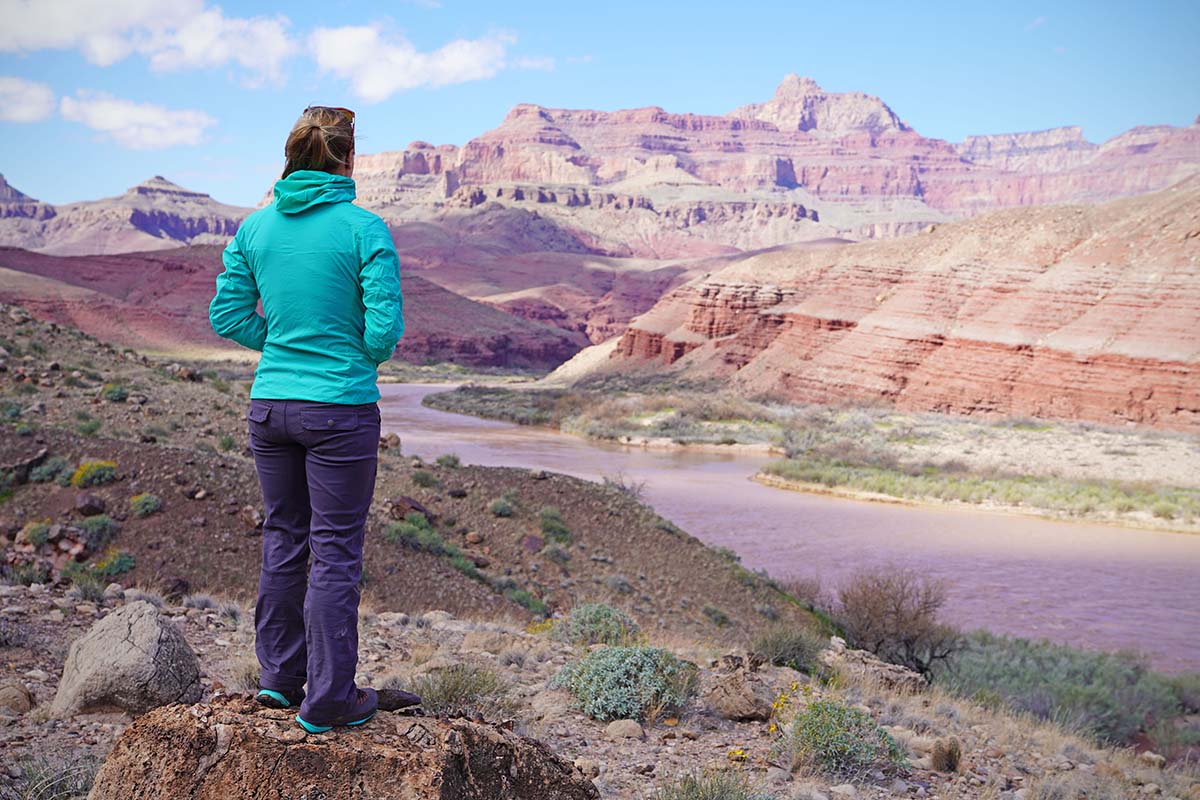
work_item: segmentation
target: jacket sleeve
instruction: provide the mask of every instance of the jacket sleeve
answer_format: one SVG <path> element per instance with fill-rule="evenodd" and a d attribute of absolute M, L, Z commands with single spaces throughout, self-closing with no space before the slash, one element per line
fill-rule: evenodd
<path fill-rule="evenodd" d="M 250 349 L 261 351 L 265 343 L 267 328 L 265 319 L 257 313 L 257 305 L 260 297 L 257 285 L 235 235 L 225 249 L 222 258 L 226 270 L 216 277 L 216 293 L 210 305 L 209 316 L 213 330 L 221 337 L 230 339 Z"/>
<path fill-rule="evenodd" d="M 404 331 L 403 302 L 400 285 L 399 260 L 390 233 L 382 220 L 377 219 L 360 233 L 360 280 L 365 311 L 364 343 L 367 354 L 378 365 L 388 361 Z"/>

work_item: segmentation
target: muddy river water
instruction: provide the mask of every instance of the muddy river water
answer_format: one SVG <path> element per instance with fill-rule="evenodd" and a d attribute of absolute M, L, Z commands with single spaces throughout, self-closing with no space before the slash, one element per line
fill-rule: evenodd
<path fill-rule="evenodd" d="M 593 480 L 619 475 L 645 484 L 644 499 L 665 517 L 710 545 L 732 548 L 750 569 L 766 569 L 774 578 L 819 577 L 827 587 L 859 569 L 889 564 L 913 568 L 950 584 L 946 618 L 955 625 L 1110 650 L 1131 649 L 1146 653 L 1157 668 L 1171 672 L 1200 669 L 1200 536 L 1154 532 L 1093 524 L 1067 523 L 1006 514 L 853 501 L 770 488 L 749 480 L 767 458 L 716 453 L 648 450 L 590 441 L 551 431 L 437 411 L 420 406 L 421 398 L 447 386 L 381 385 L 384 430 L 400 434 L 404 454 L 430 458 L 453 452 L 465 463 L 547 469 Z"/>

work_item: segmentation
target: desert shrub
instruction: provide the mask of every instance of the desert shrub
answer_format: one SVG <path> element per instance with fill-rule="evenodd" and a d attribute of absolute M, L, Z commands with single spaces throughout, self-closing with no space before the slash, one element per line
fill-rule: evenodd
<path fill-rule="evenodd" d="M 507 685 L 491 670 L 468 664 L 456 664 L 445 669 L 435 670 L 410 681 L 394 678 L 384 681 L 383 688 L 407 690 L 420 696 L 422 708 L 428 713 L 436 715 L 463 715 L 469 717 L 481 716 L 485 718 L 496 719 L 513 712 L 513 706 Z"/>
<path fill-rule="evenodd" d="M 4 565 L 0 566 L 0 580 L 6 583 L 27 586 L 37 583 L 43 584 L 48 582 L 50 575 L 47 569 L 35 563 L 17 563 L 19 564 Z"/>
<path fill-rule="evenodd" d="M 48 459 L 41 464 L 32 468 L 29 474 L 29 481 L 37 483 L 44 483 L 52 481 L 65 471 L 70 471 L 70 463 L 67 459 L 60 456 L 56 456 Z"/>
<path fill-rule="evenodd" d="M 1190 672 L 1166 677 L 1166 681 L 1179 702 L 1183 712 L 1187 714 L 1195 714 L 1200 713 L 1200 672 Z"/>
<path fill-rule="evenodd" d="M 64 757 L 40 755 L 13 765 L 17 774 L 12 780 L 0 786 L 0 800 L 73 800 L 87 795 L 93 784 L 101 762 L 92 755 Z"/>
<path fill-rule="evenodd" d="M 236 445 L 236 439 L 232 435 L 224 434 L 219 437 L 218 442 L 218 446 L 221 451 L 227 452 L 233 450 Z"/>
<path fill-rule="evenodd" d="M 93 574 L 102 577 L 111 578 L 133 569 L 135 565 L 135 559 L 133 555 L 125 551 L 120 551 L 110 547 L 91 567 Z"/>
<path fill-rule="evenodd" d="M 522 588 L 514 587 L 508 589 L 503 592 L 504 597 L 520 605 L 536 615 L 544 617 L 549 615 L 549 607 L 539 598 L 528 590 Z"/>
<path fill-rule="evenodd" d="M 230 667 L 229 688 L 239 692 L 255 693 L 260 689 L 261 667 L 256 657 L 241 657 Z"/>
<path fill-rule="evenodd" d="M 1180 702 L 1166 679 L 1149 671 L 1145 663 L 1134 655 L 1085 651 L 1044 641 L 1037 642 L 976 632 L 966 638 L 963 650 L 933 671 L 935 682 L 962 696 L 996 700 L 1010 707 L 1094 736 L 1107 743 L 1126 744 L 1141 729 L 1180 713 Z"/>
<path fill-rule="evenodd" d="M 99 419 L 90 419 L 76 425 L 76 430 L 80 435 L 87 436 L 91 436 L 98 432 L 103 425 L 103 421 Z"/>
<path fill-rule="evenodd" d="M 548 506 L 541 509 L 539 513 L 539 525 L 542 532 L 548 539 L 560 543 L 569 543 L 572 537 L 571 532 L 563 519 L 560 510 L 556 507 Z"/>
<path fill-rule="evenodd" d="M 946 773 L 952 773 L 957 772 L 962 756 L 961 744 L 955 736 L 936 740 L 930 754 L 932 768 L 936 771 Z"/>
<path fill-rule="evenodd" d="M 865 712 L 833 700 L 817 700 L 802 708 L 785 728 L 783 737 L 778 746 L 779 755 L 796 766 L 803 765 L 837 778 L 855 778 L 874 769 L 903 765 L 904 759 L 901 749 L 891 737 Z"/>
<path fill-rule="evenodd" d="M 163 609 L 166 605 L 166 601 L 160 593 L 148 589 L 138 588 L 133 588 L 125 591 L 125 600 L 129 603 L 140 601 L 146 602 L 158 609 Z"/>
<path fill-rule="evenodd" d="M 426 470 L 422 470 L 418 469 L 413 472 L 411 478 L 414 484 L 423 488 L 430 488 L 438 485 L 438 480 L 434 474 Z"/>
<path fill-rule="evenodd" d="M 614 476 L 604 476 L 602 485 L 606 488 L 620 493 L 637 502 L 641 502 L 647 486 L 646 481 L 640 481 L 630 478 L 619 472 Z"/>
<path fill-rule="evenodd" d="M 492 501 L 489 506 L 489 510 L 494 516 L 501 517 L 511 517 L 514 512 L 513 505 L 506 499 L 502 497 Z"/>
<path fill-rule="evenodd" d="M 19 419 L 22 413 L 22 407 L 19 403 L 5 402 L 0 408 L 0 417 L 7 420 L 14 420 Z"/>
<path fill-rule="evenodd" d="M 545 546 L 540 552 L 540 555 L 551 561 L 564 566 L 571 558 L 570 552 L 565 548 L 555 544 Z"/>
<path fill-rule="evenodd" d="M 103 387 L 101 393 L 104 399 L 113 402 L 123 402 L 127 400 L 128 396 L 128 391 L 124 386 L 118 383 L 109 383 Z"/>
<path fill-rule="evenodd" d="M 99 461 L 88 461 L 80 464 L 70 478 L 70 485 L 79 488 L 106 484 L 116 479 L 117 473 L 117 465 L 114 461 L 101 460 Z"/>
<path fill-rule="evenodd" d="M 619 594 L 630 594 L 633 590 L 632 584 L 624 575 L 612 575 L 605 579 L 606 586 L 613 591 Z"/>
<path fill-rule="evenodd" d="M 84 533 L 84 541 L 90 551 L 95 552 L 104 548 L 119 531 L 119 526 L 112 518 L 103 514 L 82 519 L 78 526 Z"/>
<path fill-rule="evenodd" d="M 183 598 L 182 605 L 186 608 L 191 608 L 203 610 L 213 609 L 217 607 L 218 603 L 211 595 L 200 593 L 188 594 Z"/>
<path fill-rule="evenodd" d="M 26 627 L 8 619 L 0 619 L 0 648 L 22 647 L 28 640 L 28 632 Z"/>
<path fill-rule="evenodd" d="M 725 627 L 729 625 L 731 621 L 727 614 L 719 608 L 711 605 L 707 605 L 703 607 L 702 612 L 711 622 L 719 627 Z"/>
<path fill-rule="evenodd" d="M 243 608 L 238 603 L 231 601 L 226 601 L 219 604 L 218 609 L 218 615 L 222 620 L 235 627 L 241 623 L 243 616 Z"/>
<path fill-rule="evenodd" d="M 105 583 L 102 577 L 86 570 L 79 570 L 70 574 L 74 592 L 80 599 L 88 602 L 99 603 L 103 601 L 104 597 Z"/>
<path fill-rule="evenodd" d="M 385 530 L 384 537 L 390 543 L 397 543 L 414 550 L 424 551 L 439 556 L 450 553 L 450 547 L 437 532 L 433 530 L 427 518 L 419 512 L 409 512 L 403 521 L 391 525 Z"/>
<path fill-rule="evenodd" d="M 455 454 L 444 454 L 438 457 L 435 461 L 436 465 L 446 468 L 458 468 L 461 464 L 459 457 Z"/>
<path fill-rule="evenodd" d="M 575 644 L 584 645 L 600 644 L 617 645 L 629 644 L 637 640 L 640 634 L 640 628 L 631 616 L 621 609 L 602 603 L 581 603 L 570 610 L 566 618 L 558 622 L 554 628 L 554 638 Z"/>
<path fill-rule="evenodd" d="M 826 642 L 823 638 L 805 629 L 779 626 L 771 628 L 755 636 L 751 644 L 751 652 L 756 653 L 774 665 L 788 667 L 807 674 L 815 674 L 820 669 L 819 655 L 824 650 Z"/>
<path fill-rule="evenodd" d="M 938 622 L 937 615 L 946 600 L 946 586 L 941 582 L 923 578 L 910 569 L 886 568 L 877 571 L 860 573 L 850 578 L 839 590 L 840 621 L 852 643 L 884 659 L 928 675 L 934 664 L 951 656 L 960 645 L 960 637 L 953 629 Z"/>
<path fill-rule="evenodd" d="M 20 423 L 15 428 L 16 435 L 24 437 L 33 435 L 34 429 L 31 425 L 25 423 Z"/>
<path fill-rule="evenodd" d="M 1168 520 L 1173 520 L 1179 511 L 1173 504 L 1163 501 L 1154 504 L 1151 509 L 1153 516 L 1157 518 Z"/>
<path fill-rule="evenodd" d="M 565 665 L 554 679 L 555 684 L 566 688 L 574 695 L 578 706 L 590 717 L 603 721 L 618 719 L 644 719 L 651 714 L 681 708 L 695 692 L 696 668 L 663 648 L 640 646 L 612 646 L 594 650 L 578 661 Z"/>
<path fill-rule="evenodd" d="M 149 493 L 141 493 L 130 498 L 131 509 L 135 516 L 142 518 L 146 517 L 158 511 L 162 508 L 162 501 L 156 495 Z"/>
<path fill-rule="evenodd" d="M 35 547 L 39 547 L 47 542 L 49 537 L 50 524 L 48 520 L 33 520 L 26 523 L 22 528 L 18 536 L 23 537 L 26 542 Z"/>
<path fill-rule="evenodd" d="M 653 800 L 776 800 L 777 796 L 760 790 L 752 783 L 748 775 L 730 770 L 708 770 L 703 772 L 691 773 L 676 777 L 666 784 L 658 788 L 653 796 Z"/>

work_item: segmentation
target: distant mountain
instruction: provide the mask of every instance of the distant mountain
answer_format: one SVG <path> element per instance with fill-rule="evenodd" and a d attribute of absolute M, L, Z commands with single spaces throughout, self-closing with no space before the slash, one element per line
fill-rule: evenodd
<path fill-rule="evenodd" d="M 43 318 L 69 324 L 106 341 L 152 351 L 188 352 L 198 356 L 237 346 L 216 336 L 209 327 L 207 311 L 221 267 L 220 246 L 194 246 L 165 251 L 70 257 L 54 256 L 10 248 L 0 248 L 0 302 L 20 304 Z M 583 335 L 519 318 L 451 293 L 413 274 L 402 277 L 408 330 L 396 355 L 411 362 L 450 361 L 466 365 L 547 368 L 566 360 L 588 341 Z"/>
<path fill-rule="evenodd" d="M 129 189 L 122 196 L 59 206 L 37 203 L 12 187 L 0 175 L 0 245 L 18 247 L 58 255 L 105 254 L 175 248 L 183 244 L 223 244 L 235 233 L 240 222 L 252 210 L 219 203 L 206 194 L 187 190 L 158 175 Z"/>

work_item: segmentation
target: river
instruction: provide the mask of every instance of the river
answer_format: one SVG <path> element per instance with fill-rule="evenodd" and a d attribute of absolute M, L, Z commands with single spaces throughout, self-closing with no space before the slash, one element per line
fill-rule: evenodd
<path fill-rule="evenodd" d="M 818 577 L 827 588 L 855 571 L 891 564 L 912 568 L 949 584 L 945 620 L 960 627 L 1063 642 L 1089 648 L 1145 652 L 1156 668 L 1170 672 L 1200 669 L 1200 536 L 1056 521 L 1007 514 L 865 502 L 773 489 L 749 480 L 767 458 L 706 452 L 649 450 L 587 440 L 553 431 L 437 411 L 420 405 L 422 398 L 447 386 L 381 384 L 384 431 L 401 435 L 403 453 L 431 459 L 445 453 L 456 453 L 464 463 L 546 469 L 593 480 L 619 475 L 645 484 L 644 499 L 661 514 L 706 543 L 733 549 L 750 569 L 765 569 L 773 578 Z"/>

